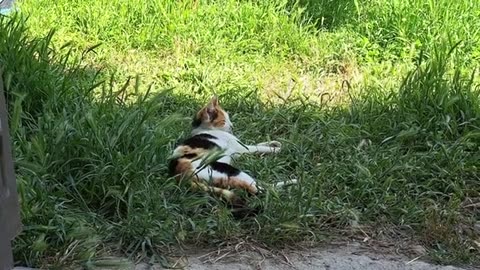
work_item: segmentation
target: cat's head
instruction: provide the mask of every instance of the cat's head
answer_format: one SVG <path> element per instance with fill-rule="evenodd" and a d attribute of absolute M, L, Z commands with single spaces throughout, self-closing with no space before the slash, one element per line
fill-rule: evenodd
<path fill-rule="evenodd" d="M 215 129 L 222 130 L 227 132 L 231 132 L 233 126 L 230 120 L 228 113 L 219 105 L 218 99 L 215 95 L 209 102 L 208 104 L 204 106 L 201 110 L 196 113 L 193 120 L 192 125 L 194 129 L 200 128 L 205 129 Z"/>

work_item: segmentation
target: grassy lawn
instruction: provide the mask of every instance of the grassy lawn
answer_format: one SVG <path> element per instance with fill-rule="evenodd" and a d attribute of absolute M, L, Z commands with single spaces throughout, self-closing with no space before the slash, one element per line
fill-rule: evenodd
<path fill-rule="evenodd" d="M 443 263 L 479 265 L 480 261 L 480 89 L 477 69 L 480 58 L 480 0 L 339 0 L 306 0 L 297 2 L 282 0 L 243 1 L 105 0 L 24 0 L 19 2 L 21 12 L 18 17 L 0 19 L 0 65 L 8 98 L 24 229 L 14 243 L 16 263 L 35 267 L 95 266 L 99 258 L 118 253 L 158 260 L 173 251 L 192 244 L 214 246 L 245 240 L 272 247 L 278 247 L 301 243 L 328 243 L 331 237 L 362 237 L 395 243 L 415 243 L 425 247 L 430 259 Z M 251 204 L 263 204 L 265 211 L 255 218 L 239 221 L 232 218 L 227 207 L 217 199 L 203 194 L 191 193 L 167 177 L 167 158 L 178 140 L 189 135 L 191 116 L 213 93 L 219 94 L 222 105 L 231 113 L 236 135 L 247 143 L 273 139 L 283 142 L 283 152 L 277 156 L 243 157 L 236 162 L 264 184 L 298 177 L 300 184 L 280 193 L 271 190 L 263 200 L 252 198 Z"/>

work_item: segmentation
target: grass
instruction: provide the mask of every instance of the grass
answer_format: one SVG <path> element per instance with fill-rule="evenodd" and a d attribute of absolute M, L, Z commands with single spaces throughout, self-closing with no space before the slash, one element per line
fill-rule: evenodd
<path fill-rule="evenodd" d="M 477 265 L 480 261 L 477 201 L 480 197 L 480 155 L 480 113 L 477 62 L 479 55 L 479 2 L 471 0 L 447 1 L 299 1 L 148 1 L 49 1 L 20 1 L 21 16 L 0 19 L 0 62 L 8 98 L 24 230 L 14 243 L 17 264 L 50 268 L 80 265 L 90 268 L 100 263 L 102 257 L 119 253 L 156 259 L 185 245 L 198 244 L 215 246 L 247 238 L 273 247 L 306 241 L 328 242 L 329 236 L 367 232 L 372 238 L 421 243 L 436 262 Z M 177 140 L 188 135 L 191 116 L 213 92 L 219 94 L 223 105 L 232 113 L 236 134 L 247 143 L 274 139 L 284 142 L 284 151 L 279 155 L 262 158 L 244 157 L 237 161 L 263 184 L 293 177 L 300 179 L 300 184 L 283 193 L 270 192 L 264 201 L 252 199 L 252 203 L 263 204 L 266 211 L 254 219 L 235 222 L 222 202 L 205 195 L 189 193 L 166 176 L 166 160 Z"/>

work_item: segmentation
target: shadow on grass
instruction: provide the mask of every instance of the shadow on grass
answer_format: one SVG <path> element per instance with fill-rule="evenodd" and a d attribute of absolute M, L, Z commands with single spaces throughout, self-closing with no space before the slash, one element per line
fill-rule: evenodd
<path fill-rule="evenodd" d="M 65 56 L 68 52 L 51 51 L 49 37 L 33 41 L 26 36 L 21 20 L 0 22 L 0 31 L 13 49 L 0 48 L 0 58 L 9 95 L 11 119 L 24 230 L 15 242 L 15 257 L 19 265 L 52 267 L 72 262 L 93 264 L 95 256 L 110 252 L 145 255 L 161 254 L 186 244 L 217 245 L 238 239 L 254 239 L 267 245 L 278 246 L 304 240 L 319 241 L 348 230 L 356 235 L 359 224 L 372 238 L 384 237 L 384 228 L 405 229 L 442 262 L 478 262 L 478 256 L 469 253 L 479 235 L 474 226 L 478 215 L 471 206 L 480 198 L 478 165 L 479 125 L 478 95 L 470 81 L 459 74 L 444 80 L 447 69 L 443 59 L 430 63 L 411 74 L 398 94 L 372 93 L 355 99 L 349 108 L 334 107 L 324 108 L 304 100 L 292 100 L 283 104 L 267 104 L 258 99 L 255 88 L 249 92 L 233 89 L 220 93 L 221 102 L 232 115 L 236 133 L 246 144 L 275 138 L 284 144 L 283 152 L 277 156 L 243 157 L 237 162 L 263 183 L 297 177 L 301 183 L 283 192 L 271 192 L 263 202 L 253 198 L 251 203 L 263 204 L 265 211 L 255 219 L 238 222 L 233 220 L 227 207 L 217 200 L 206 195 L 190 193 L 166 177 L 167 159 L 177 140 L 188 135 L 191 117 L 209 94 L 196 96 L 165 91 L 136 91 L 142 87 L 135 83 L 115 85 L 115 78 L 100 84 L 97 71 Z M 125 98 L 125 93 L 142 93 Z"/>

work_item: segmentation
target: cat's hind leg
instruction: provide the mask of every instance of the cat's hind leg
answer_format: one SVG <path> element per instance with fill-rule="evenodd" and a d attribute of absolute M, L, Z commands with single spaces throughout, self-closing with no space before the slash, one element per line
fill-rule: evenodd
<path fill-rule="evenodd" d="M 209 165 L 202 167 L 198 166 L 195 172 L 196 177 L 200 179 L 208 182 L 211 186 L 227 189 L 238 189 L 247 191 L 248 193 L 255 194 L 258 192 L 256 182 L 251 176 L 227 163 L 217 161 L 209 164 Z"/>
<path fill-rule="evenodd" d="M 205 191 L 210 190 L 210 192 L 215 194 L 226 200 L 229 205 L 232 209 L 232 215 L 236 218 L 242 218 L 258 214 L 262 210 L 257 207 L 253 208 L 247 205 L 246 199 L 238 194 L 239 189 L 247 192 L 247 195 L 258 195 L 258 188 L 255 180 L 251 176 L 227 163 L 220 162 L 216 161 L 196 171 L 196 177 L 195 181 L 201 182 Z"/>

